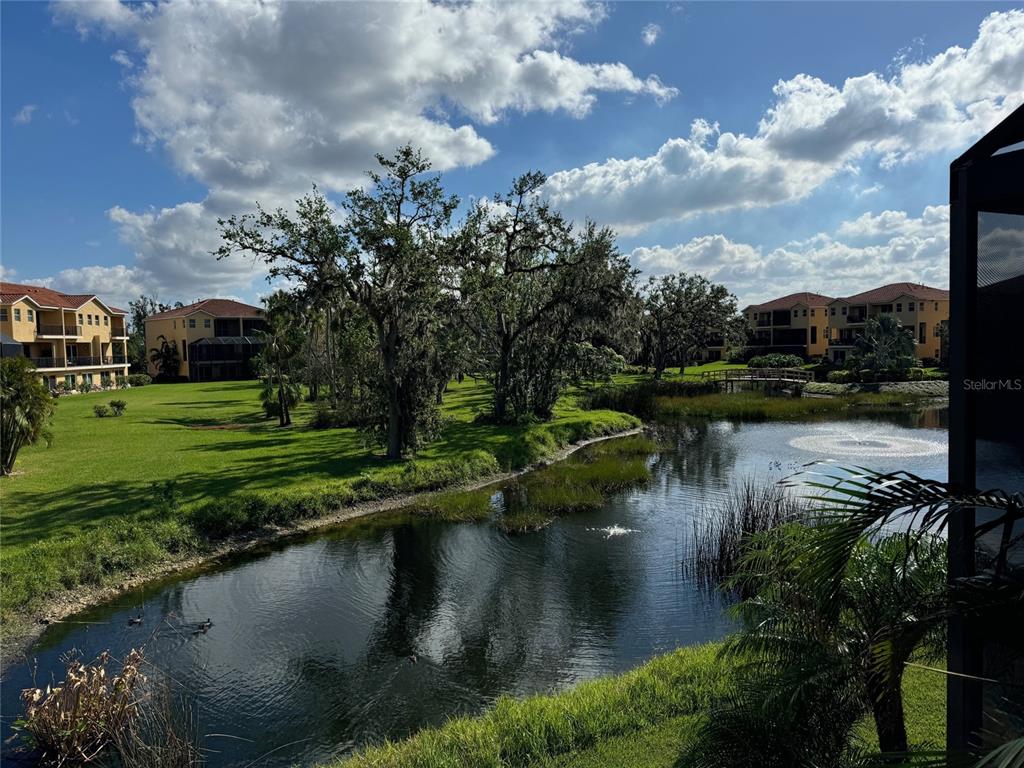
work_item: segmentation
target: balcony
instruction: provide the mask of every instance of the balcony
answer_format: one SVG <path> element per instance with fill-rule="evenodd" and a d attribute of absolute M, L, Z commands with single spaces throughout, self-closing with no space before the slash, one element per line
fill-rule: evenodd
<path fill-rule="evenodd" d="M 41 325 L 37 328 L 36 335 L 42 337 L 78 337 L 81 333 L 81 326 L 75 325 L 64 326 L 56 325 Z"/>
<path fill-rule="evenodd" d="M 62 362 L 53 357 L 32 357 L 28 360 L 38 369 L 58 368 L 62 366 Z"/>

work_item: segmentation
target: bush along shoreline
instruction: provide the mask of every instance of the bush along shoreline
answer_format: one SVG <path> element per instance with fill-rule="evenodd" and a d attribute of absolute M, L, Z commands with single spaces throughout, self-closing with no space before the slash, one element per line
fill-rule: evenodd
<path fill-rule="evenodd" d="M 409 460 L 383 468 L 374 474 L 318 484 L 314 489 L 237 492 L 183 509 L 174 481 L 156 482 L 152 487 L 150 510 L 136 518 L 117 520 L 64 537 L 37 542 L 4 557 L 0 581 L 0 612 L 5 640 L 23 644 L 41 631 L 42 625 L 109 596 L 106 588 L 122 589 L 278 535 L 318 519 L 333 523 L 331 516 L 361 504 L 401 499 L 414 514 L 449 520 L 481 519 L 480 506 L 472 491 L 434 492 L 488 479 L 501 480 L 500 473 L 521 471 L 567 447 L 585 441 L 613 437 L 639 428 L 642 422 L 628 414 L 597 410 L 573 422 L 532 425 L 501 444 L 501 455 L 477 449 L 456 458 L 441 460 Z M 34 611 L 49 614 L 31 622 Z M 413 494 L 424 494 L 421 499 L 405 499 Z M 5 664 L 14 659 L 9 651 Z"/>

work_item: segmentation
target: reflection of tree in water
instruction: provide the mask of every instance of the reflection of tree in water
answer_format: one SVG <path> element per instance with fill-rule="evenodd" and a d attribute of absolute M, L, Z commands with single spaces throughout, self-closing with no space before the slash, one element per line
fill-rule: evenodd
<path fill-rule="evenodd" d="M 547 690 L 554 684 L 571 681 L 557 676 L 574 660 L 584 667 L 592 647 L 610 648 L 630 596 L 636 592 L 640 569 L 618 567 L 626 559 L 606 557 L 603 547 L 583 546 L 557 525 L 540 533 L 510 538 L 488 525 L 413 524 L 394 529 L 389 595 L 369 635 L 364 658 L 354 662 L 316 652 L 294 661 L 308 699 L 303 708 L 321 711 L 325 730 L 322 743 L 361 744 L 384 737 L 397 738 L 461 712 L 479 712 L 502 693 Z"/>
<path fill-rule="evenodd" d="M 737 442 L 734 435 L 735 426 L 726 422 L 714 422 L 702 419 L 690 421 L 683 421 L 670 427 L 664 427 L 659 434 L 659 439 L 667 441 L 673 448 L 659 453 L 652 469 L 653 481 L 665 485 L 678 483 L 680 478 L 684 478 L 687 485 L 701 488 L 709 486 L 725 487 L 733 478 L 738 454 Z M 729 429 L 722 429 L 723 423 Z"/>

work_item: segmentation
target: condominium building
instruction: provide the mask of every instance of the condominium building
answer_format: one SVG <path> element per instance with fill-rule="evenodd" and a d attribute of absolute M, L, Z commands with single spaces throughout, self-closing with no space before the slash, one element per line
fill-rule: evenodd
<path fill-rule="evenodd" d="M 73 389 L 84 383 L 94 386 L 107 386 L 113 384 L 116 377 L 128 374 L 126 312 L 106 303 L 94 294 L 67 294 L 44 287 L 3 282 L 0 286 L 0 333 L 3 337 L 3 355 L 19 354 L 31 359 L 45 382 L 54 389 L 60 382 Z"/>
<path fill-rule="evenodd" d="M 228 299 L 205 299 L 192 304 L 151 315 L 145 319 L 146 350 L 159 349 L 164 342 L 177 348 L 180 364 L 177 374 L 192 381 L 209 381 L 254 378 L 255 374 L 250 360 L 262 349 L 262 342 L 257 333 L 264 328 L 263 312 L 260 308 Z M 150 361 L 150 375 L 161 373 Z"/>
<path fill-rule="evenodd" d="M 744 308 L 743 313 L 750 329 L 751 336 L 749 345 L 760 353 L 775 352 L 811 357 L 823 355 L 827 349 L 828 304 L 834 299 L 817 293 L 799 292 Z"/>
<path fill-rule="evenodd" d="M 928 358 L 939 359 L 941 355 L 941 326 L 949 320 L 949 291 L 914 283 L 903 282 L 886 285 L 847 297 L 834 299 L 828 305 L 829 340 L 828 345 L 829 358 L 836 362 L 842 362 L 855 348 L 856 338 L 863 334 L 867 319 L 884 313 L 894 315 L 913 336 L 915 343 L 915 354 L 918 359 Z"/>

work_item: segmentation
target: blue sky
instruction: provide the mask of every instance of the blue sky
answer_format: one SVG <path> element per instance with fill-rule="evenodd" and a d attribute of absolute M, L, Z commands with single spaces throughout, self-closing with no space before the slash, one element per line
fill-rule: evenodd
<path fill-rule="evenodd" d="M 142 291 L 184 301 L 215 294 L 252 300 L 268 289 L 258 266 L 212 261 L 217 216 L 249 210 L 255 200 L 283 206 L 316 182 L 336 200 L 378 152 L 410 139 L 436 158 L 450 188 L 465 198 L 502 191 L 516 174 L 537 167 L 550 175 L 549 195 L 570 214 L 617 226 L 620 246 L 648 275 L 679 270 L 700 272 L 729 286 L 744 302 L 804 289 L 841 295 L 899 278 L 945 285 L 947 168 L 948 162 L 1024 98 L 1024 16 L 1011 5 L 978 3 L 620 3 L 598 6 L 568 0 L 563 4 L 440 7 L 344 4 L 265 7 L 162 4 L 128 8 L 109 1 L 66 5 L 6 2 L 2 6 L 2 257 L 5 279 L 42 282 L 64 290 L 95 291 L 120 304 Z"/>

